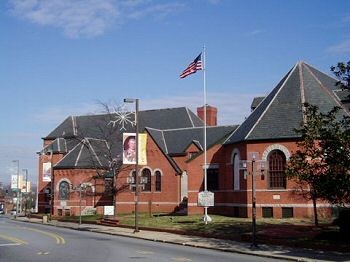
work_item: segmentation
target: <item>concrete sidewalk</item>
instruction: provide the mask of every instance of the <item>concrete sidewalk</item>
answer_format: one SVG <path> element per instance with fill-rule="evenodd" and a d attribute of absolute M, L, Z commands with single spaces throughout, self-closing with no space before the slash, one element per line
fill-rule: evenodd
<path fill-rule="evenodd" d="M 48 225 L 62 227 L 78 230 L 88 231 L 113 235 L 137 238 L 152 241 L 177 244 L 187 246 L 202 248 L 213 249 L 228 252 L 232 252 L 251 255 L 294 261 L 350 261 L 350 249 L 348 253 L 331 252 L 327 251 L 325 252 L 316 250 L 306 249 L 298 249 L 289 247 L 272 245 L 259 245 L 259 248 L 251 249 L 250 243 L 227 240 L 186 235 L 180 235 L 171 233 L 141 230 L 135 234 L 133 229 L 120 227 L 112 227 L 100 225 L 84 224 L 80 225 L 75 223 L 65 222 L 59 222 L 54 220 L 46 224 Z M 37 218 L 17 217 L 16 221 L 19 221 L 42 224 L 42 220 Z"/>

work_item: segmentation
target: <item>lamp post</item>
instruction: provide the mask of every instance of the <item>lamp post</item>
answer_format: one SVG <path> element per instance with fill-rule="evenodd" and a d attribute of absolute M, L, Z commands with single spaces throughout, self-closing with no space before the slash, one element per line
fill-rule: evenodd
<path fill-rule="evenodd" d="M 16 205 L 16 210 L 15 219 L 17 216 L 17 214 L 19 210 L 19 196 L 20 192 L 19 187 L 19 160 L 14 160 L 11 162 L 16 163 L 17 163 L 17 188 L 16 192 L 17 190 Z"/>
<path fill-rule="evenodd" d="M 139 232 L 138 223 L 138 202 L 139 188 L 138 169 L 138 157 L 139 151 L 138 153 L 139 135 L 138 117 L 139 105 L 139 99 L 131 98 L 125 98 L 124 101 L 124 103 L 135 103 L 135 118 L 136 138 L 135 140 L 136 144 L 136 151 L 135 158 L 136 156 L 135 171 L 135 184 L 136 188 L 135 189 L 135 226 L 134 233 L 135 233 Z"/>
<path fill-rule="evenodd" d="M 50 177 L 51 182 L 50 189 L 51 189 L 50 202 L 50 219 L 54 212 L 54 180 L 53 175 L 54 177 L 53 166 L 53 150 L 52 148 L 47 151 L 50 153 L 50 165 L 51 179 Z"/>
<path fill-rule="evenodd" d="M 27 213 L 27 198 L 28 188 L 27 190 L 28 180 L 27 182 L 28 178 L 28 169 L 22 169 L 22 170 L 25 174 L 25 193 L 26 193 L 24 197 L 24 210 L 26 216 Z"/>
<path fill-rule="evenodd" d="M 258 248 L 257 242 L 256 231 L 256 178 L 256 171 L 260 168 L 261 174 L 262 175 L 263 175 L 265 171 L 265 161 L 261 160 L 258 160 L 259 156 L 259 152 L 250 152 L 249 154 L 248 152 L 249 158 L 251 160 L 241 160 L 240 167 L 241 170 L 244 170 L 244 176 L 246 179 L 247 175 L 251 175 L 252 180 L 252 241 L 251 248 Z M 251 170 L 250 174 L 247 170 L 248 168 L 247 164 L 251 162 Z M 259 168 L 257 166 L 257 163 L 261 163 L 260 164 Z"/>

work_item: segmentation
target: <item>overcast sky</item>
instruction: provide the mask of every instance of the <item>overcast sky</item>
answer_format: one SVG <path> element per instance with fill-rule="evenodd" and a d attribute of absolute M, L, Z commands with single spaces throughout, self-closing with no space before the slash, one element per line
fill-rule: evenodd
<path fill-rule="evenodd" d="M 131 0 L 1 0 L 0 4 L 0 81 L 1 91 L 0 116 L 2 120 L 0 132 L 0 182 L 7 184 L 14 169 L 13 160 L 20 160 L 20 170 L 27 168 L 32 181 L 36 182 L 38 171 L 38 159 L 36 153 L 42 146 L 42 138 L 47 135 L 68 116 L 100 112 L 99 102 L 121 104 L 124 97 L 140 98 L 140 110 L 184 106 L 194 110 L 203 103 L 203 81 L 201 72 L 180 80 L 179 75 L 185 68 L 201 51 L 206 46 L 208 103 L 217 107 L 219 114 L 219 124 L 240 124 L 248 114 L 253 97 L 267 94 L 297 61 L 302 60 L 329 74 L 329 67 L 340 61 L 350 61 L 350 1 L 310 1 L 296 0 L 292 1 L 268 0 L 261 1 L 201 0 L 175 1 Z"/>

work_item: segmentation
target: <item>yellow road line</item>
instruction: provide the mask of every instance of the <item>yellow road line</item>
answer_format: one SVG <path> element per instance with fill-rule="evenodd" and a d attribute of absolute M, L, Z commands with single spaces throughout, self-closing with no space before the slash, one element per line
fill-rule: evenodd
<path fill-rule="evenodd" d="M 58 234 L 45 231 L 37 229 L 30 228 L 24 227 L 22 228 L 30 231 L 31 231 L 40 233 L 46 235 L 55 239 L 56 240 L 56 244 L 62 244 L 62 245 L 66 243 L 64 238 L 59 235 Z"/>
<path fill-rule="evenodd" d="M 15 243 L 27 245 L 29 243 L 25 241 L 14 237 L 2 234 L 0 234 L 0 237 L 7 240 Z"/>

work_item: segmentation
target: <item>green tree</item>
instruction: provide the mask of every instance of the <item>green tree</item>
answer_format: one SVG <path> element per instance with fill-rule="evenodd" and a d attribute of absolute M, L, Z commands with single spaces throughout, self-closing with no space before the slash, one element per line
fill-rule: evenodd
<path fill-rule="evenodd" d="M 333 204 L 342 205 L 350 202 L 350 131 L 349 118 L 341 116 L 339 107 L 333 108 L 330 112 L 326 113 L 320 112 L 317 106 L 305 104 L 305 120 L 301 128 L 295 131 L 302 136 L 301 141 L 297 142 L 298 149 L 291 157 L 287 169 L 287 177 L 295 179 L 300 187 L 298 191 L 307 199 L 312 200 L 314 213 L 314 221 L 316 226 L 318 225 L 317 206 L 317 199 L 325 200 Z"/>
<path fill-rule="evenodd" d="M 325 174 L 322 178 L 321 185 L 321 194 L 323 198 L 333 204 L 343 206 L 347 203 L 350 203 L 350 127 L 349 117 L 344 117 L 341 121 L 336 121 L 335 114 L 331 114 L 330 118 L 326 119 L 324 127 L 321 131 L 321 140 L 320 145 L 323 151 L 323 157 L 326 164 Z"/>
<path fill-rule="evenodd" d="M 350 61 L 346 62 L 338 62 L 336 66 L 332 66 L 331 69 L 331 70 L 338 79 L 337 85 L 341 87 L 342 89 L 346 89 L 350 91 Z"/>
<path fill-rule="evenodd" d="M 324 174 L 325 164 L 322 157 L 323 153 L 319 142 L 320 130 L 323 125 L 323 115 L 320 114 L 317 107 L 305 104 L 305 120 L 303 125 L 300 129 L 294 130 L 303 137 L 301 141 L 297 142 L 298 150 L 291 155 L 286 172 L 288 178 L 294 178 L 298 185 L 298 189 L 296 192 L 300 193 L 304 198 L 313 202 L 314 220 L 315 225 L 318 226 L 317 204 L 317 200 L 322 198 L 320 188 L 321 178 Z"/>

